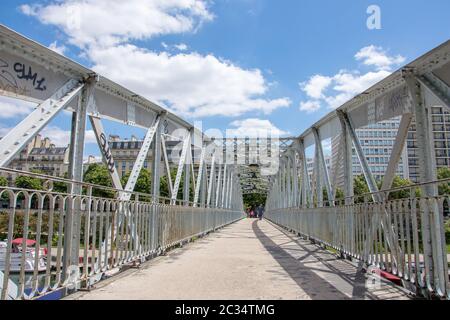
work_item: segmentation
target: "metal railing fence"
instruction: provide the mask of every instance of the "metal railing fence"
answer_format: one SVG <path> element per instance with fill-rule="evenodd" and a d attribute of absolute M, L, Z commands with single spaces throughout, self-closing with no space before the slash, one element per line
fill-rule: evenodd
<path fill-rule="evenodd" d="M 400 277 L 406 287 L 420 295 L 450 299 L 450 289 L 448 267 L 448 261 L 450 246 L 450 224 L 448 219 L 450 210 L 450 195 L 446 192 L 450 184 L 450 179 L 408 186 L 375 193 L 370 193 L 336 201 L 323 207 L 268 208 L 266 215 L 267 219 L 296 233 L 332 248 L 345 256 L 355 258 L 368 265 L 374 266 Z M 440 195 L 433 197 L 421 197 L 420 187 L 440 188 Z"/>
<path fill-rule="evenodd" d="M 109 271 L 125 265 L 144 261 L 171 247 L 212 231 L 243 218 L 243 212 L 232 209 L 196 207 L 183 201 L 177 201 L 176 205 L 170 205 L 170 199 L 162 198 L 155 201 L 147 194 L 133 192 L 130 201 L 121 200 L 120 195 L 122 190 L 42 175 L 7 169 L 0 169 L 5 174 L 27 177 L 22 184 L 30 184 L 23 187 L 0 186 L 0 279 L 1 299 L 32 299 L 63 288 L 67 289 L 66 293 L 74 290 L 86 288 L 98 281 Z M 68 226 L 67 221 L 71 214 L 73 220 L 71 237 L 66 236 Z M 73 194 L 69 192 L 75 184 L 81 187 L 81 194 Z M 39 189 L 26 189 L 37 186 Z"/>

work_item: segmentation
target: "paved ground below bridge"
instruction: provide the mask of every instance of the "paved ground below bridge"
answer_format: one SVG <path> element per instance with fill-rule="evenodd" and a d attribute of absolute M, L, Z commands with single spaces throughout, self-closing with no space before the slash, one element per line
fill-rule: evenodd
<path fill-rule="evenodd" d="M 405 292 L 387 281 L 376 276 L 359 272 L 357 266 L 350 261 L 338 259 L 331 253 L 278 227 L 267 221 L 244 219 L 219 231 L 143 264 L 139 269 L 130 269 L 116 276 L 97 284 L 95 289 L 89 292 L 79 292 L 66 298 L 83 300 L 94 299 L 183 299 L 191 300 L 198 299 L 249 299 L 253 300 L 272 299 L 324 299 L 328 300 L 357 299 L 407 299 Z"/>

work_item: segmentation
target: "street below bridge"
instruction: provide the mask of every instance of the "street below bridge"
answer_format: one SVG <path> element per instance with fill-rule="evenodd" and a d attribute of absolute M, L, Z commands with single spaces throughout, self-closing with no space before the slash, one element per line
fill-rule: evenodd
<path fill-rule="evenodd" d="M 257 300 L 274 299 L 317 300 L 375 299 L 408 299 L 407 294 L 400 288 L 370 272 L 366 273 L 359 272 L 356 263 L 337 258 L 334 254 L 277 226 L 265 220 L 244 219 L 207 236 L 145 263 L 138 269 L 129 269 L 96 285 L 91 291 L 78 292 L 65 298 L 74 300 L 137 299 L 153 300 L 166 299 L 206 300 L 215 299 Z"/>

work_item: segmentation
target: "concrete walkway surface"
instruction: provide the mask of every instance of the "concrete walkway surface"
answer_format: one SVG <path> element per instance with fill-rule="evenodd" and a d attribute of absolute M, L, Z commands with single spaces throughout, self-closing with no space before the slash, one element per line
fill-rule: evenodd
<path fill-rule="evenodd" d="M 65 298 L 82 300 L 95 299 L 143 299 L 147 300 L 162 299 L 184 299 L 188 300 L 207 299 L 247 299 L 252 300 L 275 299 L 321 300 L 364 299 L 407 299 L 405 292 L 389 282 L 374 275 L 357 272 L 357 268 L 352 262 L 337 259 L 334 255 L 310 243 L 265 220 L 244 219 L 204 238 L 143 264 L 139 269 L 131 269 L 97 284 L 95 289 L 88 292 L 78 292 Z"/>

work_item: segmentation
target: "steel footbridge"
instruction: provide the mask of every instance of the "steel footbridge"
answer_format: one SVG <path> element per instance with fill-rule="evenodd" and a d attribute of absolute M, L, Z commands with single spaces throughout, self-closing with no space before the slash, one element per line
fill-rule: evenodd
<path fill-rule="evenodd" d="M 363 298 L 406 297 L 408 292 L 427 298 L 450 299 L 448 260 L 449 239 L 444 226 L 450 203 L 450 194 L 441 191 L 448 187 L 450 180 L 438 180 L 430 109 L 437 106 L 448 110 L 450 103 L 450 42 L 445 43 L 420 57 L 330 113 L 297 137 L 210 137 L 177 115 L 89 69 L 5 27 L 0 25 L 0 95 L 30 101 L 38 105 L 0 140 L 0 174 L 5 177 L 24 177 L 40 182 L 40 188 L 17 186 L 10 182 L 0 186 L 1 209 L 0 252 L 0 299 L 38 299 L 48 297 L 102 298 L 99 292 L 91 288 L 106 285 L 118 273 L 132 272 L 128 282 L 117 282 L 120 291 L 105 290 L 109 298 L 125 298 L 119 293 L 140 292 L 145 295 L 134 298 L 160 298 L 183 297 L 182 292 L 189 292 L 189 297 L 208 298 L 239 297 L 254 293 L 262 297 L 314 298 L 331 299 Z M 63 112 L 71 114 L 71 127 L 68 176 L 63 178 L 9 168 L 10 164 L 39 132 Z M 377 184 L 356 129 L 398 117 L 400 124 L 382 184 Z M 144 129 L 146 133 L 126 184 L 119 175 L 104 126 L 105 120 Z M 88 121 L 93 131 L 113 185 L 103 186 L 83 181 L 84 149 Z M 417 139 L 416 151 L 420 167 L 420 182 L 395 189 L 392 184 L 411 128 Z M 248 220 L 244 211 L 243 197 L 251 192 L 267 195 L 264 221 Z M 237 271 L 256 265 L 278 272 L 271 277 L 263 273 L 258 289 Z M 368 193 L 354 194 L 353 155 L 356 155 L 368 188 Z M 135 188 L 144 164 L 149 158 L 151 175 L 149 192 L 136 192 Z M 327 166 L 323 143 L 327 138 L 338 142 L 338 153 L 332 170 Z M 154 265 L 156 275 L 144 273 L 148 291 L 140 290 L 141 278 L 133 276 L 134 268 L 145 270 L 147 264 Z M 164 265 L 163 258 L 172 259 L 173 250 L 182 250 L 181 264 Z M 369 278 L 379 276 L 380 288 L 360 291 Z M 314 147 L 312 176 L 308 170 L 307 149 Z M 166 177 L 169 196 L 161 196 L 161 177 Z M 167 141 L 177 141 L 178 147 L 169 154 Z M 282 287 L 274 288 L 270 281 L 281 281 Z M 401 198 L 391 196 L 401 193 Z"/>

